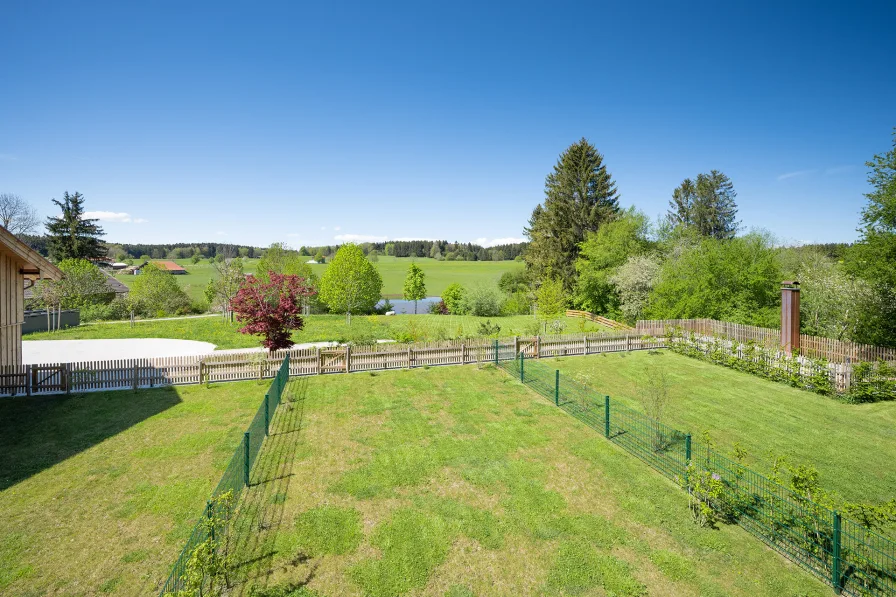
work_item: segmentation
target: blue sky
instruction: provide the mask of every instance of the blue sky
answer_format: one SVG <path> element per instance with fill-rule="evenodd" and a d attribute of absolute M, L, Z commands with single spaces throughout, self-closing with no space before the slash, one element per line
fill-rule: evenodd
<path fill-rule="evenodd" d="M 891 147 L 891 132 L 896 123 L 895 2 L 871 3 L 674 3 L 547 3 L 250 3 L 8 2 L 0 5 L 4 33 L 0 38 L 0 191 L 20 194 L 46 215 L 65 190 L 83 192 L 90 211 L 102 212 L 108 240 L 119 242 L 218 241 L 262 245 L 281 240 L 294 246 L 386 238 L 437 238 L 461 241 L 519 239 L 533 207 L 543 199 L 544 178 L 565 146 L 584 136 L 602 151 L 626 206 L 635 205 L 653 217 L 665 212 L 672 190 L 686 177 L 716 168 L 734 180 L 743 225 L 768 229 L 784 241 L 852 241 L 867 190 L 865 161 Z"/>

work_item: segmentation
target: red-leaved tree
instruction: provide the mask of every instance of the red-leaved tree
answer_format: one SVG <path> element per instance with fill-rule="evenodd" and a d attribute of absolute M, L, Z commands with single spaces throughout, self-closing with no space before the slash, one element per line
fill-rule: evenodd
<path fill-rule="evenodd" d="M 271 273 L 269 275 L 270 280 L 266 282 L 252 275 L 248 276 L 231 302 L 231 307 L 239 322 L 244 324 L 239 331 L 245 334 L 260 335 L 264 337 L 262 344 L 271 352 L 292 346 L 291 332 L 303 329 L 304 322 L 301 316 L 302 305 L 307 297 L 314 295 L 316 291 L 300 276 Z"/>

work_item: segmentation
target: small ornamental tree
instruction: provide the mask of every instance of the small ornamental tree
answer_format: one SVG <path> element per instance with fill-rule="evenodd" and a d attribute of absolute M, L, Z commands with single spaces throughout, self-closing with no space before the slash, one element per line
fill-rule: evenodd
<path fill-rule="evenodd" d="M 375 266 L 367 260 L 359 246 L 349 243 L 340 247 L 321 278 L 319 287 L 321 298 L 333 313 L 346 313 L 349 324 L 351 313 L 371 312 L 381 297 L 382 279 Z"/>
<path fill-rule="evenodd" d="M 271 352 L 292 346 L 291 332 L 303 328 L 304 322 L 301 316 L 302 305 L 306 298 L 314 294 L 314 290 L 300 276 L 280 274 L 270 272 L 267 281 L 249 275 L 229 305 L 242 325 L 239 331 L 245 334 L 260 335 L 264 337 L 262 344 Z"/>
<path fill-rule="evenodd" d="M 417 314 L 417 301 L 426 297 L 425 274 L 421 268 L 412 262 L 409 268 L 404 283 L 403 294 L 404 300 L 413 300 L 415 307 L 414 313 Z"/>

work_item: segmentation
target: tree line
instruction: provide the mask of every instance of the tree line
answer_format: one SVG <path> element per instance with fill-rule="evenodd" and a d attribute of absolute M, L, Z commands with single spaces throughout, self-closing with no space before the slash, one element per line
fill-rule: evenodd
<path fill-rule="evenodd" d="M 618 190 L 602 156 L 585 138 L 566 148 L 546 178 L 544 201 L 534 208 L 525 234 L 531 242 L 523 254 L 530 287 L 533 291 L 546 284 L 561 285 L 568 305 L 631 322 L 637 319 L 711 318 L 768 327 L 780 326 L 780 282 L 786 279 L 802 282 L 801 323 L 804 333 L 885 346 L 896 346 L 896 132 L 892 149 L 867 162 L 871 190 L 860 216 L 860 240 L 853 244 L 832 243 L 798 247 L 784 247 L 770 233 L 760 230 L 744 231 L 737 219 L 736 193 L 733 182 L 718 169 L 684 179 L 671 193 L 668 212 L 655 222 L 634 207 L 621 209 Z"/>
<path fill-rule="evenodd" d="M 432 258 L 437 260 L 462 261 L 495 261 L 514 260 L 522 256 L 528 243 L 504 244 L 486 247 L 473 243 L 450 242 L 443 240 L 414 240 L 408 241 L 366 242 L 358 244 L 365 256 L 377 256 L 382 255 L 398 257 Z M 319 254 L 329 258 L 335 254 L 341 245 L 327 245 L 300 247 L 299 252 L 303 255 L 313 256 Z"/>

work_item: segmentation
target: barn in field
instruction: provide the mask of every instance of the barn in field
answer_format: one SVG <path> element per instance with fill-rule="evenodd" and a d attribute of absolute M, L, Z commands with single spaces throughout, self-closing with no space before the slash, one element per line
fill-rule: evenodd
<path fill-rule="evenodd" d="M 174 275 L 183 275 L 187 273 L 185 269 L 176 263 L 167 259 L 162 261 L 154 261 L 151 263 L 161 270 Z"/>
<path fill-rule="evenodd" d="M 24 318 L 24 289 L 40 278 L 60 279 L 63 274 L 59 269 L 0 225 L 0 372 L 21 366 L 22 360 L 22 325 Z"/>

